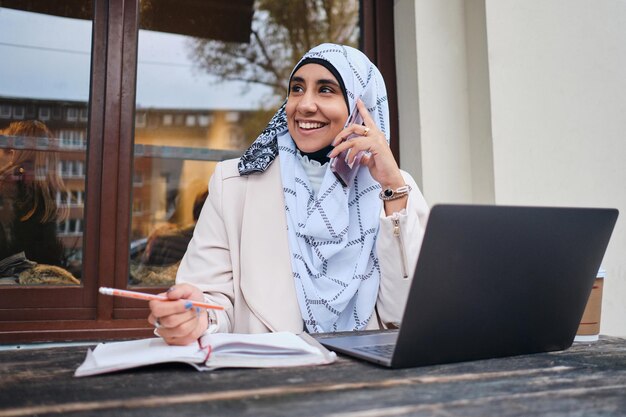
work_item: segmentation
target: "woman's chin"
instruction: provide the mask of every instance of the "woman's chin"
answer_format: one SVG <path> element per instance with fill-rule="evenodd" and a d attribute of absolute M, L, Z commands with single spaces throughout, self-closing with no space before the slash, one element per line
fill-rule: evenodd
<path fill-rule="evenodd" d="M 326 147 L 332 143 L 332 139 L 324 140 L 294 140 L 295 144 L 300 151 L 306 153 L 311 153 L 316 152 Z"/>
<path fill-rule="evenodd" d="M 324 146 L 314 147 L 298 147 L 298 148 L 301 152 L 309 154 L 309 153 L 313 153 L 319 151 L 325 147 L 326 147 L 325 144 Z"/>

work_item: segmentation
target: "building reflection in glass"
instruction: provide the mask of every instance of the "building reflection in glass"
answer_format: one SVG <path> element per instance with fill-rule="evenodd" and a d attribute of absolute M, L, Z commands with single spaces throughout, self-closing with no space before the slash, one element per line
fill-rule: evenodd
<path fill-rule="evenodd" d="M 82 263 L 86 192 L 86 152 L 88 145 L 89 99 L 93 5 L 91 1 L 78 2 L 70 1 L 48 2 L 17 0 L 0 1 L 0 55 L 6 64 L 0 67 L 0 283 L 6 285 L 80 285 L 83 278 Z"/>

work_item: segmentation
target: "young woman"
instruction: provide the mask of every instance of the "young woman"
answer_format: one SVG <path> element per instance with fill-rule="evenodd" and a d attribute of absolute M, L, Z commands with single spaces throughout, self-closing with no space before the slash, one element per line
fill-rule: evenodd
<path fill-rule="evenodd" d="M 3 203 L 0 208 L 0 260 L 24 251 L 27 259 L 39 263 L 64 267 L 64 250 L 62 242 L 57 237 L 57 222 L 66 219 L 68 212 L 67 206 L 58 207 L 56 201 L 56 193 L 66 193 L 65 184 L 57 171 L 58 153 L 26 149 L 4 150 L 6 161 L 0 165 L 0 196 Z M 12 123 L 0 133 L 7 136 L 53 139 L 53 135 L 41 121 L 28 120 Z"/>
<path fill-rule="evenodd" d="M 399 168 L 388 145 L 389 133 L 387 95 L 381 74 L 363 53 L 351 47 L 332 44 L 322 44 L 310 50 L 295 67 L 290 77 L 287 101 L 259 137 L 240 159 L 219 163 L 209 184 L 209 195 L 178 273 L 177 282 L 166 294 L 171 301 L 151 301 L 149 321 L 157 327 L 156 332 L 170 344 L 190 344 L 205 332 L 232 332 L 245 333 L 279 331 L 333 332 L 397 326 L 401 318 L 427 218 L 428 208 L 414 180 Z M 354 180 L 345 188 L 331 171 L 329 159 L 349 149 L 348 160 L 350 164 L 361 151 L 365 152 Z M 203 300 L 224 306 L 225 310 L 197 311 L 186 300 Z M 360 112 L 365 123 L 345 125 L 354 108 Z"/>

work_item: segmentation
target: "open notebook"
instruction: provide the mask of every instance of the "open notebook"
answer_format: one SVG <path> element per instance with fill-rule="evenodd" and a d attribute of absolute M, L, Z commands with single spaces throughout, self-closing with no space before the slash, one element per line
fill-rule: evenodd
<path fill-rule="evenodd" d="M 154 364 L 176 362 L 186 363 L 201 371 L 227 367 L 251 368 L 282 367 L 329 364 L 335 361 L 337 355 L 328 351 L 309 335 L 305 333 L 298 335 L 287 332 L 258 334 L 242 334 L 222 333 L 205 335 L 195 343 L 185 346 L 170 346 L 160 338 L 152 338 L 119 342 L 101 343 L 93 351 L 89 350 L 85 360 L 75 372 L 75 376 L 80 377 L 112 372 Z"/>

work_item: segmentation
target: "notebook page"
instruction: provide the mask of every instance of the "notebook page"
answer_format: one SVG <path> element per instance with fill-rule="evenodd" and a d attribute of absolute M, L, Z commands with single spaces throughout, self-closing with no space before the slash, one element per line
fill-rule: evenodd
<path fill-rule="evenodd" d="M 223 333 L 207 334 L 202 339 L 202 346 L 210 345 L 212 350 L 212 356 L 233 355 L 277 356 L 295 354 L 308 354 L 319 355 L 319 350 L 307 343 L 298 336 L 293 333 L 287 332 L 274 332 L 276 333 L 253 334 L 239 334 Z"/>
<path fill-rule="evenodd" d="M 166 343 L 160 338 L 145 339 L 99 344 L 93 352 L 92 357 L 98 367 L 118 366 L 122 364 L 134 366 L 138 366 L 157 363 L 170 362 L 202 362 L 206 356 L 206 352 L 200 348 L 198 344 L 194 343 L 186 346 L 171 346 Z"/>

